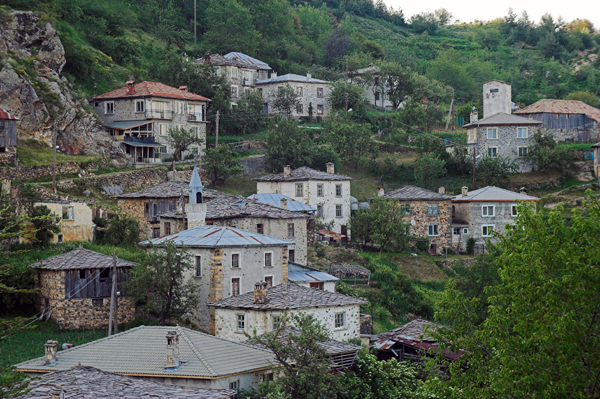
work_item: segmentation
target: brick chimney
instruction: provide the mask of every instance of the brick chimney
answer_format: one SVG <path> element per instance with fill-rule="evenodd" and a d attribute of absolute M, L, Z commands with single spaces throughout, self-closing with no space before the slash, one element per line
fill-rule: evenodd
<path fill-rule="evenodd" d="M 267 302 L 267 283 L 265 282 L 258 282 L 255 284 L 254 291 L 254 302 L 257 304 L 266 304 Z"/>
<path fill-rule="evenodd" d="M 473 108 L 470 114 L 470 123 L 476 122 L 478 119 L 478 112 L 476 108 L 477 107 L 473 107 Z"/>
<path fill-rule="evenodd" d="M 440 188 L 439 186 L 438 193 L 441 194 L 445 194 L 445 187 L 441 186 Z"/>
<path fill-rule="evenodd" d="M 334 174 L 335 172 L 335 167 L 334 163 L 330 162 L 328 162 L 327 165 L 327 173 Z"/>
<path fill-rule="evenodd" d="M 186 86 L 179 86 L 179 90 L 186 92 L 188 91 L 188 87 Z"/>
<path fill-rule="evenodd" d="M 468 187 L 464 186 L 461 189 L 461 191 L 462 197 L 466 197 L 468 194 Z"/>
<path fill-rule="evenodd" d="M 379 196 L 377 197 L 383 197 L 385 193 L 384 188 L 379 188 L 378 191 L 377 195 Z"/>
<path fill-rule="evenodd" d="M 44 365 L 51 365 L 57 362 L 57 347 L 58 341 L 48 340 L 44 346 L 45 346 L 45 350 Z"/>
<path fill-rule="evenodd" d="M 291 169 L 290 165 L 286 165 L 285 167 L 284 165 L 284 177 L 286 177 L 290 175 L 291 173 Z"/>
<path fill-rule="evenodd" d="M 285 198 L 281 198 L 280 201 L 280 208 L 284 209 L 288 209 L 288 200 Z"/>
<path fill-rule="evenodd" d="M 166 337 L 167 343 L 166 347 L 167 351 L 166 360 L 166 369 L 174 369 L 178 368 L 180 364 L 179 357 L 179 335 L 177 331 L 168 331 Z"/>
<path fill-rule="evenodd" d="M 126 82 L 127 88 L 127 95 L 133 95 L 135 92 L 135 82 L 134 80 L 130 80 Z"/>

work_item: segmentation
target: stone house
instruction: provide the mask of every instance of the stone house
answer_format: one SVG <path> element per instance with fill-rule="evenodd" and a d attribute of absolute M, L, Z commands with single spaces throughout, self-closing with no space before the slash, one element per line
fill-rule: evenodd
<path fill-rule="evenodd" d="M 515 219 L 518 215 L 518 206 L 520 202 L 531 203 L 535 204 L 539 198 L 528 195 L 524 192 L 518 193 L 493 186 L 489 186 L 469 192 L 467 187 L 463 187 L 461 194 L 455 196 L 452 200 L 452 243 L 455 248 L 465 250 L 467 240 L 472 236 L 476 241 L 476 252 L 484 252 L 486 239 L 494 243 L 498 240 L 492 237 L 493 232 L 501 234 L 506 232 L 505 225 L 515 225 Z"/>
<path fill-rule="evenodd" d="M 176 88 L 157 82 L 140 82 L 128 81 L 125 87 L 94 97 L 90 102 L 94 110 L 102 119 L 104 128 L 115 141 L 119 142 L 129 161 L 133 163 L 147 163 L 162 162 L 162 157 L 167 154 L 173 155 L 173 149 L 167 144 L 168 129 L 178 127 L 190 130 L 199 138 L 206 139 L 207 112 L 207 105 L 211 100 L 200 95 L 189 92 L 186 85 Z M 201 155 L 206 145 L 192 145 L 184 155 Z"/>
<path fill-rule="evenodd" d="M 38 312 L 44 312 L 44 316 L 49 317 L 57 321 L 62 329 L 95 329 L 107 327 L 109 323 L 110 301 L 112 282 L 113 268 L 116 261 L 118 288 L 122 292 L 121 284 L 126 280 L 128 271 L 136 264 L 131 262 L 85 249 L 81 248 L 28 265 L 35 269 L 35 276 L 36 286 L 41 290 L 33 302 Z M 133 320 L 135 316 L 135 304 L 127 298 L 120 296 L 118 300 L 118 323 L 127 323 Z"/>
<path fill-rule="evenodd" d="M 594 141 L 599 140 L 599 132 L 600 110 L 580 101 L 570 100 L 542 99 L 530 105 L 515 112 L 520 116 L 543 122 L 543 127 L 549 132 L 553 133 L 557 141 Z"/>
<path fill-rule="evenodd" d="M 230 98 L 233 105 L 247 92 L 254 91 L 257 82 L 263 80 L 268 79 L 269 72 L 271 68 L 268 64 L 240 52 L 231 52 L 222 56 L 218 54 L 208 54 L 204 57 L 193 61 L 200 65 L 207 63 L 214 65 L 217 76 L 225 76 L 230 84 L 231 90 L 231 94 Z"/>
<path fill-rule="evenodd" d="M 17 122 L 19 119 L 0 107 L 0 164 L 13 165 L 16 157 L 17 143 Z"/>
<path fill-rule="evenodd" d="M 350 222 L 351 206 L 350 183 L 354 178 L 334 173 L 334 163 L 328 163 L 326 172 L 318 171 L 308 167 L 301 167 L 293 170 L 288 166 L 284 167 L 284 173 L 272 174 L 254 178 L 257 183 L 257 194 L 278 193 L 295 199 L 318 210 L 316 214 L 324 224 L 331 224 L 334 232 L 350 237 L 349 220 Z"/>
<path fill-rule="evenodd" d="M 595 175 L 599 180 L 600 182 L 600 143 L 597 143 L 591 146 L 593 151 L 593 167 Z"/>
<path fill-rule="evenodd" d="M 320 119 L 328 116 L 331 110 L 331 107 L 328 101 L 332 88 L 331 82 L 312 78 L 310 73 L 304 76 L 293 74 L 288 74 L 280 76 L 273 72 L 270 79 L 261 80 L 256 83 L 257 92 L 264 98 L 264 106 L 263 113 L 268 114 L 273 114 L 277 113 L 273 105 L 278 93 L 284 86 L 289 85 L 295 90 L 299 101 L 297 108 L 293 111 L 291 116 L 295 118 L 306 117 L 310 117 L 312 111 L 312 118 Z"/>
<path fill-rule="evenodd" d="M 45 206 L 49 208 L 52 213 L 61 217 L 60 224 L 61 232 L 54 235 L 51 242 L 55 243 L 68 242 L 93 241 L 95 225 L 92 220 L 93 220 L 92 210 L 88 204 L 84 202 L 78 201 L 45 200 L 44 202 L 35 203 L 34 206 Z"/>
<path fill-rule="evenodd" d="M 215 316 L 214 328 L 211 332 L 220 337 L 233 341 L 241 342 L 246 340 L 245 333 L 261 335 L 274 330 L 279 326 L 284 313 L 291 314 L 301 313 L 314 316 L 329 332 L 332 340 L 343 341 L 360 337 L 360 305 L 368 303 L 365 300 L 319 289 L 307 288 L 291 282 L 269 287 L 263 283 L 256 283 L 254 290 L 241 295 L 214 301 L 209 305 Z"/>
<path fill-rule="evenodd" d="M 380 69 L 381 68 L 371 63 L 368 67 L 356 70 L 351 74 L 353 75 L 349 80 L 350 82 L 363 88 L 364 93 L 370 104 L 374 107 L 389 110 L 395 110 L 392 102 L 387 99 L 386 92 L 388 90 L 388 86 L 381 76 Z"/>
<path fill-rule="evenodd" d="M 379 189 L 378 196 L 388 199 L 396 201 L 402 212 L 405 212 L 405 222 L 409 223 L 409 235 L 418 240 L 428 240 L 429 250 L 432 254 L 443 254 L 443 247 L 451 247 L 452 240 L 451 229 L 452 218 L 451 215 L 451 204 L 452 196 L 446 195 L 443 187 L 436 193 L 416 186 L 409 185 L 384 194 L 383 189 Z"/>
<path fill-rule="evenodd" d="M 271 352 L 267 350 L 226 340 L 197 331 L 177 326 L 141 326 L 114 335 L 57 352 L 56 340 L 45 344 L 45 356 L 20 363 L 16 367 L 19 371 L 38 376 L 52 372 L 68 370 L 76 366 L 81 365 L 98 368 L 106 372 L 119 374 L 159 384 L 173 384 L 173 390 L 166 396 L 151 391 L 149 397 L 178 398 L 181 391 L 176 386 L 195 388 L 227 390 L 250 389 L 266 379 L 270 379 L 275 370 L 277 362 Z M 96 391 L 91 397 L 100 397 Z"/>

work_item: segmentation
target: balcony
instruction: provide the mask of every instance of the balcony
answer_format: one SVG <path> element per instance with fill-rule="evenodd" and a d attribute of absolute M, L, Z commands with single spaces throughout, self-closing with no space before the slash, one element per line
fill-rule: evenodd
<path fill-rule="evenodd" d="M 254 86 L 258 81 L 258 79 L 244 78 L 242 78 L 242 85 L 245 86 Z"/>
<path fill-rule="evenodd" d="M 203 118 L 203 114 L 201 113 L 196 113 L 192 114 L 188 114 L 188 116 L 187 120 L 190 122 L 203 122 L 207 121 Z"/>
<path fill-rule="evenodd" d="M 175 113 L 171 110 L 148 109 L 147 109 L 145 112 L 146 116 L 146 118 L 157 119 L 165 119 L 169 120 L 173 119 L 173 114 Z"/>

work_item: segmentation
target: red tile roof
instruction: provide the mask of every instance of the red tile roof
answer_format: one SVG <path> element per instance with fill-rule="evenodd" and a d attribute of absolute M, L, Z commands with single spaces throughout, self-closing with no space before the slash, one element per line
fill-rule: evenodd
<path fill-rule="evenodd" d="M 18 118 L 11 114 L 7 111 L 1 108 L 0 109 L 0 120 L 19 120 Z"/>
<path fill-rule="evenodd" d="M 189 92 L 161 83 L 144 81 L 134 85 L 134 90 L 133 94 L 127 94 L 129 90 L 127 86 L 98 96 L 93 98 L 93 100 L 102 99 L 125 98 L 130 98 L 151 96 L 171 98 L 204 101 L 212 101 L 205 97 Z"/>
<path fill-rule="evenodd" d="M 564 114 L 584 114 L 600 123 L 600 109 L 595 108 L 581 101 L 571 100 L 543 99 L 515 112 L 515 114 L 528 114 L 541 113 Z"/>

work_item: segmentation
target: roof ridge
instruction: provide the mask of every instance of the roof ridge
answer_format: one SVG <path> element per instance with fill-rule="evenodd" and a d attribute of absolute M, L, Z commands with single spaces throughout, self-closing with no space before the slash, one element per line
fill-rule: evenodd
<path fill-rule="evenodd" d="M 214 377 L 218 374 L 215 371 L 196 348 L 187 336 L 186 332 L 179 326 L 177 326 L 177 330 L 189 346 L 192 351 L 209 371 Z"/>

